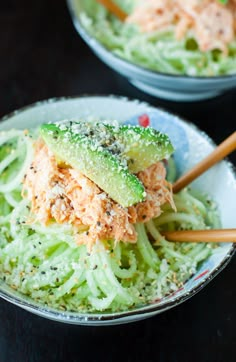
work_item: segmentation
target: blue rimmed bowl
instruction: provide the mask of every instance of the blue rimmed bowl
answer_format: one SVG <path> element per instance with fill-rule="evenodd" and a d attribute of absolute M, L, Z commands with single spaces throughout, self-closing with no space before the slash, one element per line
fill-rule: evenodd
<path fill-rule="evenodd" d="M 36 103 L 13 113 L 5 117 L 0 124 L 0 130 L 5 130 L 13 128 L 25 129 L 39 126 L 42 122 L 56 121 L 68 118 L 81 118 L 91 116 L 103 119 L 116 119 L 123 122 L 129 119 L 131 123 L 136 123 L 140 115 L 147 114 L 151 121 L 151 126 L 168 133 L 176 149 L 175 154 L 175 160 L 177 164 L 179 173 L 183 173 L 199 161 L 214 148 L 212 141 L 194 126 L 183 121 L 177 117 L 135 100 L 129 100 L 112 96 L 92 96 L 90 97 L 52 99 L 47 101 Z M 224 243 L 208 258 L 182 288 L 173 294 L 139 308 L 135 308 L 126 312 L 108 313 L 89 313 L 89 314 L 60 311 L 39 303 L 9 287 L 2 280 L 0 284 L 0 297 L 16 305 L 40 316 L 60 322 L 81 325 L 111 325 L 132 322 L 153 316 L 176 306 L 193 296 L 208 284 L 230 261 L 235 249 L 233 243 Z M 218 205 L 223 228 L 230 228 L 235 227 L 236 203 L 236 176 L 231 164 L 225 161 L 220 163 L 207 172 L 194 183 L 194 187 L 211 196 Z"/>
<path fill-rule="evenodd" d="M 236 88 L 236 74 L 232 75 L 205 77 L 198 77 L 167 74 L 153 71 L 124 59 L 115 54 L 103 45 L 97 40 L 86 30 L 81 21 L 80 15 L 83 9 L 79 0 L 67 0 L 68 7 L 75 27 L 80 35 L 96 55 L 107 65 L 114 70 L 127 78 L 135 86 L 145 92 L 153 96 L 175 101 L 197 101 L 215 97 L 225 92 Z"/>

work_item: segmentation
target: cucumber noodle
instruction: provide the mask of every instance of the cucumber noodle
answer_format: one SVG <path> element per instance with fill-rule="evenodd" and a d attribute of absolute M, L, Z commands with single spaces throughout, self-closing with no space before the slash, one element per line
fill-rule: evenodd
<path fill-rule="evenodd" d="M 160 234 L 161 230 L 210 228 L 210 226 L 219 227 L 219 222 L 216 209 L 210 201 L 187 190 L 183 191 L 174 197 L 178 212 L 176 213 L 168 206 L 164 205 L 164 211 L 160 217 L 152 220 L 145 224 L 136 224 L 138 240 L 136 244 L 115 243 L 111 240 L 97 242 L 89 253 L 85 245 L 78 246 L 75 241 L 73 226 L 66 224 L 59 225 L 54 222 L 46 226 L 39 223 L 29 223 L 30 217 L 30 206 L 28 201 L 21 198 L 21 181 L 31 162 L 33 153 L 31 137 L 22 131 L 13 130 L 0 134 L 0 201 L 1 205 L 0 214 L 0 278 L 13 288 L 39 302 L 58 309 L 83 312 L 100 311 L 120 311 L 146 304 L 175 291 L 195 272 L 200 263 L 206 259 L 212 252 L 212 248 L 209 244 L 201 243 L 172 243 L 164 239 Z M 169 164 L 170 169 L 169 176 L 174 177 L 175 173 L 173 159 Z"/>
<path fill-rule="evenodd" d="M 77 0 L 78 11 L 82 25 L 87 31 L 106 47 L 115 54 L 131 62 L 142 66 L 149 69 L 163 73 L 188 75 L 193 76 L 212 76 L 227 75 L 236 73 L 236 40 L 229 45 L 229 51 L 227 57 L 218 50 L 203 52 L 198 49 L 197 43 L 190 32 L 183 40 L 175 40 L 174 32 L 171 28 L 164 31 L 157 31 L 149 33 L 142 33 L 135 25 L 123 23 L 108 13 L 106 9 L 94 0 Z M 129 14 L 137 3 L 137 0 L 115 0 Z"/>

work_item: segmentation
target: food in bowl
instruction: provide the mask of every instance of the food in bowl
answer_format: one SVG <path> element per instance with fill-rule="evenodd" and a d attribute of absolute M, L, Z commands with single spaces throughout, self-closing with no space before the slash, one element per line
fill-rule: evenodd
<path fill-rule="evenodd" d="M 181 289 L 183 285 L 196 271 L 202 262 L 212 254 L 216 246 L 204 243 L 175 243 L 167 241 L 161 234 L 162 230 L 219 228 L 219 218 L 216 206 L 207 196 L 203 196 L 194 190 L 186 189 L 176 195 L 172 194 L 171 183 L 176 177 L 175 164 L 171 156 L 173 149 L 170 138 L 150 127 L 132 126 L 109 121 L 98 123 L 72 120 L 41 125 L 40 130 L 15 130 L 5 131 L 0 134 L 0 192 L 1 204 L 0 227 L 0 274 L 2 279 L 13 288 L 41 303 L 57 309 L 85 313 L 126 311 L 149 304 Z"/>
<path fill-rule="evenodd" d="M 81 23 L 86 30 L 100 42 L 115 54 L 131 62 L 161 73 L 208 77 L 232 74 L 236 73 L 236 0 L 223 1 L 219 0 L 149 0 L 145 1 L 133 0 L 114 1 L 127 12 L 128 16 L 124 23 L 112 15 L 101 5 L 94 0 L 76 0 L 80 8 L 79 14 Z"/>

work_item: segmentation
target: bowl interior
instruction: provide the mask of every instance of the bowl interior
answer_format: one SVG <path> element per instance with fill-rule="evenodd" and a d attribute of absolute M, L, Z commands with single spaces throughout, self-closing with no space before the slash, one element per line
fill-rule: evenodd
<path fill-rule="evenodd" d="M 93 96 L 95 97 L 87 97 L 51 100 L 34 104 L 6 117 L 0 125 L 0 130 L 15 128 L 23 129 L 36 127 L 43 122 L 56 121 L 66 119 L 94 117 L 104 119 L 116 119 L 123 122 L 137 123 L 138 117 L 144 113 L 149 115 L 151 122 L 151 126 L 169 135 L 175 147 L 175 160 L 177 164 L 179 174 L 184 172 L 200 160 L 213 149 L 214 145 L 208 137 L 194 126 L 183 121 L 177 117 L 135 100 L 130 102 L 126 98 Z M 212 256 L 205 261 L 195 275 L 179 290 L 171 295 L 144 307 L 121 313 L 85 314 L 62 312 L 41 305 L 22 295 L 8 287 L 4 283 L 0 283 L 0 296 L 36 314 L 62 322 L 78 324 L 113 324 L 130 322 L 134 320 L 141 319 L 163 311 L 176 305 L 193 295 L 209 282 L 228 262 L 234 251 L 234 246 L 230 243 L 223 244 L 213 252 Z M 223 228 L 231 228 L 235 226 L 236 203 L 231 201 L 236 198 L 236 180 L 232 165 L 226 162 L 221 162 L 194 182 L 194 187 L 212 196 L 219 207 Z"/>

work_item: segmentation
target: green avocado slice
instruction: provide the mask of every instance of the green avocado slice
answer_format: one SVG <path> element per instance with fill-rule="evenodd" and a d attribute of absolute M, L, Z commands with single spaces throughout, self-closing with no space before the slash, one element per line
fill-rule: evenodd
<path fill-rule="evenodd" d="M 145 128 L 140 126 L 121 125 L 118 129 L 109 125 L 105 127 L 107 127 L 111 131 L 109 132 L 113 132 L 115 138 L 119 143 L 123 145 L 122 156 L 126 158 L 127 160 L 129 170 L 133 173 L 137 173 L 144 170 L 153 164 L 167 158 L 173 153 L 174 149 L 172 144 L 168 136 L 154 129 L 149 127 Z"/>
<path fill-rule="evenodd" d="M 94 128 L 94 124 L 86 123 L 74 123 L 70 122 L 69 124 L 60 123 L 52 124 L 43 124 L 40 129 L 41 136 L 49 148 L 55 155 L 59 159 L 63 162 L 77 169 L 93 181 L 113 199 L 123 207 L 128 207 L 140 202 L 144 201 L 146 195 L 144 187 L 140 180 L 133 174 L 129 170 L 125 161 L 119 157 L 116 151 L 119 147 L 124 148 L 123 145 L 119 145 L 118 141 L 113 142 L 113 150 L 105 146 L 111 144 L 111 135 L 99 129 Z"/>

